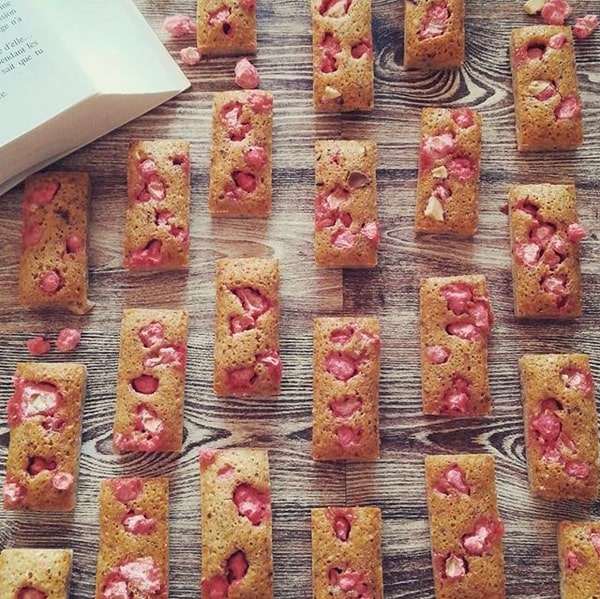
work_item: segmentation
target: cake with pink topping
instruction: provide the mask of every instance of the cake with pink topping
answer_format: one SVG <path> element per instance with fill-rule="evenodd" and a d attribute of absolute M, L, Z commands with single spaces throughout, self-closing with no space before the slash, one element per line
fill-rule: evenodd
<path fill-rule="evenodd" d="M 99 505 L 100 534 L 98 555 L 95 599 L 133 598 L 156 599 L 168 599 L 169 545 L 168 520 L 169 503 L 168 492 L 168 480 L 163 478 L 115 478 L 102 481 L 100 486 Z"/>
<path fill-rule="evenodd" d="M 578 84 L 572 32 L 570 27 L 554 25 L 536 25 L 513 30 L 510 42 L 510 53 L 515 108 L 517 147 L 519 151 L 565 150 L 578 148 L 583 143 L 582 108 Z"/>
<path fill-rule="evenodd" d="M 575 186 L 569 185 L 536 184 L 532 185 L 515 185 L 510 187 L 508 202 L 515 316 L 525 318 L 556 318 L 569 319 L 578 317 L 582 314 L 581 279 L 579 253 L 580 243 L 587 233 L 579 223 L 576 205 Z"/>
<path fill-rule="evenodd" d="M 533 496 L 552 500 L 575 499 L 595 499 L 598 494 L 598 429 L 594 387 L 588 356 L 581 354 L 526 354 L 519 360 L 523 401 L 526 453 L 530 487 Z"/>
<path fill-rule="evenodd" d="M 214 390 L 217 396 L 254 397 L 279 395 L 282 373 L 282 365 L 279 353 L 279 263 L 276 259 L 256 258 L 230 259 L 218 259 L 216 273 L 216 304 Z"/>
<path fill-rule="evenodd" d="M 600 597 L 600 521 L 563 521 L 558 524 L 558 556 L 559 562 L 561 599 L 584 599 Z"/>
<path fill-rule="evenodd" d="M 315 460 L 376 460 L 379 456 L 379 391 L 380 351 L 379 320 L 374 317 L 329 317 L 314 319 L 313 380 L 313 420 L 312 455 Z"/>
<path fill-rule="evenodd" d="M 5 599 L 62 599 L 68 597 L 72 569 L 73 551 L 69 549 L 13 548 L 5 548 L 0 554 L 0 598 Z"/>
<path fill-rule="evenodd" d="M 2 491 L 5 510 L 72 511 L 75 505 L 78 470 L 78 460 L 81 437 L 81 415 L 86 382 L 86 366 L 74 363 L 19 363 L 13 378 L 14 392 L 7 405 L 10 440 L 6 468 L 6 479 Z"/>
<path fill-rule="evenodd" d="M 209 182 L 209 210 L 212 216 L 245 217 L 265 217 L 270 214 L 272 194 L 272 155 L 273 97 L 269 92 L 253 90 L 255 91 L 233 91 L 219 92 L 214 95 L 212 117 L 212 143 Z"/>
<path fill-rule="evenodd" d="M 365 111 L 373 108 L 373 44 L 371 28 L 371 0 L 310 0 L 312 20 L 313 92 L 314 110 L 328 112 Z"/>
<path fill-rule="evenodd" d="M 313 593 L 314 599 L 329 599 L 333 597 L 360 597 L 372 599 L 384 599 L 381 548 L 381 512 L 379 508 L 371 507 L 327 507 L 311 509 L 312 563 Z"/>
<path fill-rule="evenodd" d="M 268 455 L 266 450 L 241 448 L 239 449 L 202 450 L 199 457 L 200 467 L 202 546 L 202 566 L 201 599 L 233 597 L 260 599 L 273 599 L 272 523 Z"/>
<path fill-rule="evenodd" d="M 415 232 L 420 233 L 449 233 L 469 238 L 475 234 L 478 224 L 478 195 L 481 151 L 482 121 L 480 115 L 470 108 L 424 108 L 422 112 L 415 222 Z"/>
<path fill-rule="evenodd" d="M 254 53 L 257 45 L 256 28 L 257 22 L 255 0 L 198 0 L 197 7 L 197 46 L 202 55 L 215 56 Z"/>
<path fill-rule="evenodd" d="M 173 140 L 133 141 L 129 147 L 127 164 L 128 186 L 128 200 L 124 244 L 124 267 L 131 271 L 143 269 L 178 270 L 187 268 L 189 260 L 190 162 L 190 145 L 188 141 Z"/>
<path fill-rule="evenodd" d="M 451 69 L 458 68 L 463 64 L 465 53 L 465 34 L 464 30 L 465 10 L 465 0 L 405 0 L 404 36 L 404 68 L 409 69 Z"/>
<path fill-rule="evenodd" d="M 420 280 L 420 324 L 423 413 L 459 417 L 482 416 L 491 412 L 491 401 L 488 379 L 488 343 L 493 324 L 493 315 L 490 305 L 485 277 L 480 275 L 467 275 L 455 277 L 435 277 Z"/>
<path fill-rule="evenodd" d="M 377 218 L 376 187 L 376 143 L 369 141 L 356 141 L 337 140 L 333 141 L 317 141 L 315 145 L 316 160 L 315 165 L 315 258 L 317 265 L 326 267 L 369 268 L 377 265 L 377 250 L 380 239 L 380 230 Z"/>
<path fill-rule="evenodd" d="M 504 557 L 502 543 L 504 527 L 498 513 L 493 456 L 481 454 L 459 455 L 435 455 L 425 457 L 426 489 L 430 528 L 433 574 L 436 599 L 463 599 L 468 598 L 505 599 Z"/>
<path fill-rule="evenodd" d="M 180 451 L 182 446 L 184 393 L 188 313 L 183 310 L 143 309 L 126 309 L 122 316 L 119 362 L 117 377 L 117 395 L 113 434 L 114 447 L 117 452 L 142 451 Z"/>
<path fill-rule="evenodd" d="M 48 172 L 34 175 L 26 179 L 23 207 L 22 247 L 19 280 L 19 300 L 22 305 L 38 308 L 65 308 L 76 314 L 84 314 L 90 311 L 94 304 L 87 299 L 88 276 L 87 237 L 90 182 L 88 173 Z"/>

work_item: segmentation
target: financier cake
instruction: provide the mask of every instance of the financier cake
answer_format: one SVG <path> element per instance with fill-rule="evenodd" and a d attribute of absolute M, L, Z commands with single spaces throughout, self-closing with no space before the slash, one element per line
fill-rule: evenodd
<path fill-rule="evenodd" d="M 371 599 L 383 599 L 383 579 L 381 555 L 381 513 L 379 508 L 371 507 L 328 507 L 311 509 L 312 563 L 313 591 L 313 599 L 329 599 L 333 597 L 367 597 Z"/>
<path fill-rule="evenodd" d="M 380 340 L 378 319 L 373 317 L 330 317 L 314 319 L 313 386 L 313 421 L 312 454 L 315 460 L 376 460 L 379 456 L 379 404 Z"/>
<path fill-rule="evenodd" d="M 189 261 L 190 145 L 188 141 L 174 140 L 133 141 L 129 148 L 127 164 L 128 184 L 128 200 L 124 244 L 124 267 L 131 271 L 143 269 L 178 270 L 187 268 Z"/>
<path fill-rule="evenodd" d="M 598 463 L 598 429 L 594 387 L 588 356 L 583 354 L 526 354 L 519 360 L 523 400 L 526 452 L 530 487 L 533 495 L 552 500 L 575 499 L 593 499 L 597 497 L 599 476 Z"/>
<path fill-rule="evenodd" d="M 464 31 L 465 5 L 464 0 L 405 0 L 404 39 L 404 68 L 409 69 L 451 69 L 460 67 L 464 60 L 465 50 L 465 35 Z"/>
<path fill-rule="evenodd" d="M 377 265 L 377 250 L 380 239 L 380 229 L 377 217 L 376 190 L 376 143 L 369 141 L 341 140 L 330 140 L 315 142 L 316 163 L 315 169 L 315 258 L 317 265 L 326 267 L 369 268 Z"/>
<path fill-rule="evenodd" d="M 510 42 L 510 53 L 515 108 L 517 147 L 519 151 L 568 150 L 580 147 L 583 141 L 582 106 L 578 85 L 572 32 L 569 26 L 536 25 L 513 30 Z"/>
<path fill-rule="evenodd" d="M 315 110 L 329 112 L 365 111 L 373 108 L 373 43 L 371 29 L 371 0 L 311 0 L 312 29 L 313 39 L 313 101 Z"/>
<path fill-rule="evenodd" d="M 268 455 L 266 450 L 241 448 L 217 450 L 205 449 L 200 452 L 201 517 L 202 535 L 202 566 L 201 599 L 211 599 L 218 597 L 238 597 L 246 599 L 273 599 L 272 523 Z"/>
<path fill-rule="evenodd" d="M 94 304 L 87 299 L 88 277 L 88 243 L 87 239 L 90 181 L 88 173 L 64 172 L 47 172 L 31 176 L 26 180 L 23 207 L 22 250 L 20 264 L 19 287 L 19 300 L 22 305 L 38 308 L 65 308 L 76 314 L 84 314 L 90 311 Z"/>
<path fill-rule="evenodd" d="M 420 293 L 420 325 L 423 410 L 425 414 L 465 417 L 487 415 L 491 410 L 491 401 L 488 378 L 488 342 L 493 324 L 493 315 L 490 305 L 485 277 L 481 275 L 467 275 L 455 277 L 434 277 L 421 280 Z"/>
<path fill-rule="evenodd" d="M 216 283 L 216 318 L 214 380 L 214 391 L 219 396 L 254 397 L 279 395 L 282 373 L 282 365 L 279 353 L 279 262 L 275 259 L 257 258 L 230 259 L 226 258 L 217 261 Z"/>
<path fill-rule="evenodd" d="M 168 480 L 163 478 L 134 478 L 111 478 L 101 482 L 99 501 L 100 534 L 95 599 L 135 598 L 168 599 L 169 544 L 168 521 L 169 502 L 168 495 Z"/>
<path fill-rule="evenodd" d="M 6 480 L 2 490 L 5 510 L 72 511 L 75 506 L 78 471 L 78 462 L 81 439 L 81 415 L 86 383 L 86 368 L 83 364 L 67 363 L 19 363 L 13 378 L 14 392 L 8 401 L 7 407 L 10 438 L 6 468 Z"/>
<path fill-rule="evenodd" d="M 209 180 L 209 210 L 212 216 L 243 217 L 266 217 L 270 214 L 272 197 L 272 156 L 273 96 L 270 92 L 254 90 L 250 91 L 233 91 L 219 92 L 214 95 L 212 117 L 212 141 Z"/>
<path fill-rule="evenodd" d="M 434 455 L 425 457 L 426 491 L 429 516 L 434 583 L 436 599 L 505 599 L 504 556 L 502 542 L 504 527 L 498 513 L 493 456 L 481 454 L 464 455 Z"/>
<path fill-rule="evenodd" d="M 69 595 L 69 588 L 71 576 L 73 556 L 73 551 L 69 549 L 13 548 L 6 548 L 0 554 L 0 599 L 66 599 Z"/>
<path fill-rule="evenodd" d="M 255 53 L 257 44 L 256 31 L 256 0 L 198 0 L 197 9 L 197 42 L 198 48 L 203 55 L 211 56 Z"/>
<path fill-rule="evenodd" d="M 579 223 L 576 205 L 575 189 L 573 185 L 536 184 L 532 185 L 514 185 L 510 187 L 508 202 L 515 316 L 519 318 L 552 318 L 571 319 L 580 316 L 582 312 L 580 261 L 580 243 L 587 233 Z"/>
<path fill-rule="evenodd" d="M 422 112 L 415 222 L 415 232 L 420 233 L 447 233 L 465 237 L 472 237 L 477 230 L 479 206 L 478 197 L 481 152 L 482 120 L 477 112 L 469 108 L 424 108 Z"/>
<path fill-rule="evenodd" d="M 121 329 L 119 364 L 117 376 L 117 396 L 113 435 L 114 447 L 118 452 L 139 451 L 180 451 L 182 446 L 184 392 L 187 346 L 188 313 L 183 310 L 147 309 L 126 309 L 123 314 Z"/>

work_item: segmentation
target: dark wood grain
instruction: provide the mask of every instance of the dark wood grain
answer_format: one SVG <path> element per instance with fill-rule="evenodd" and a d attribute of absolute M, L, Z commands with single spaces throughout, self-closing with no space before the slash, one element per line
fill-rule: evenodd
<path fill-rule="evenodd" d="M 98 531 L 97 495 L 101 478 L 125 475 L 170 477 L 171 596 L 175 599 L 199 597 L 200 541 L 197 457 L 200 447 L 256 446 L 269 448 L 274 509 L 275 598 L 308 599 L 311 595 L 309 507 L 337 504 L 381 506 L 384 519 L 383 548 L 386 598 L 419 599 L 433 596 L 422 456 L 435 453 L 484 452 L 495 456 L 500 511 L 506 526 L 505 547 L 508 596 L 517 599 L 558 598 L 555 524 L 562 518 L 600 518 L 600 503 L 548 502 L 532 499 L 527 484 L 517 360 L 525 352 L 582 352 L 590 354 L 595 378 L 600 383 L 600 205 L 597 200 L 597 179 L 600 168 L 600 34 L 577 45 L 577 59 L 584 106 L 585 144 L 578 152 L 524 155 L 516 153 L 511 85 L 507 47 L 511 28 L 538 22 L 521 11 L 522 0 L 467 1 L 467 64 L 458 72 L 406 72 L 402 70 L 403 12 L 401 0 L 372 0 L 376 63 L 375 109 L 369 114 L 323 115 L 313 113 L 309 7 L 307 1 L 259 0 L 259 50 L 255 62 L 261 73 L 261 87 L 275 92 L 273 216 L 262 222 L 210 220 L 206 208 L 212 92 L 233 88 L 234 58 L 212 58 L 185 70 L 193 84 L 189 91 L 56 164 L 59 168 L 89 170 L 94 181 L 91 217 L 90 294 L 97 307 L 85 317 L 27 311 L 16 305 L 22 185 L 2 197 L 0 255 L 0 476 L 4 476 L 9 435 L 4 414 L 16 362 L 29 360 L 24 340 L 38 333 L 53 335 L 64 326 L 79 326 L 84 331 L 81 345 L 70 358 L 88 365 L 89 381 L 85 406 L 78 505 L 73 515 L 19 514 L 0 510 L 0 548 L 16 546 L 74 547 L 76 557 L 71 597 L 93 597 Z M 184 451 L 179 455 L 114 455 L 111 447 L 119 326 L 123 307 L 186 307 L 190 312 L 189 362 L 186 383 Z M 487 275 L 496 321 L 490 348 L 490 379 L 495 412 L 483 420 L 449 420 L 422 416 L 418 354 L 418 286 L 421 276 L 479 273 Z M 383 338 L 380 410 L 382 458 L 374 464 L 315 463 L 310 459 L 313 315 L 371 313 L 381 317 Z M 519 322 L 513 319 L 507 219 L 499 210 L 511 182 L 568 181 L 577 184 L 580 218 L 591 235 L 581 244 L 585 315 L 573 323 Z M 282 263 L 282 356 L 285 368 L 281 397 L 269 400 L 217 400 L 212 391 L 212 369 L 215 260 L 222 256 L 276 256 Z M 192 142 L 192 257 L 190 272 L 131 277 L 120 267 L 126 188 L 125 155 L 130 139 L 185 138 Z M 313 267 L 312 235 L 313 143 L 318 138 L 370 138 L 378 142 L 378 200 L 383 233 L 379 267 L 371 271 L 326 271 Z M 437 105 L 476 107 L 484 118 L 480 227 L 473 241 L 456 241 L 441 237 L 415 238 L 413 228 L 420 107 Z M 195 0 L 136 0 L 140 8 L 174 57 L 194 39 L 171 40 L 161 27 L 165 15 L 195 13 Z M 572 1 L 576 16 L 590 12 L 592 2 Z M 46 359 L 58 362 L 63 356 L 52 352 Z"/>

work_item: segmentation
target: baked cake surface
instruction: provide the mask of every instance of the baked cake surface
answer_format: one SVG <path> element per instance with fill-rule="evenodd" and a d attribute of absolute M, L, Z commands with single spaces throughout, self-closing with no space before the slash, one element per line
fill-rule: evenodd
<path fill-rule="evenodd" d="M 379 456 L 379 381 L 381 344 L 378 319 L 374 317 L 330 317 L 314 319 L 313 384 L 313 421 L 312 454 L 315 460 L 376 460 Z"/>
<path fill-rule="evenodd" d="M 572 319 L 582 314 L 582 295 L 580 265 L 580 243 L 586 232 L 579 223 L 576 205 L 575 187 L 571 184 L 530 184 L 526 185 L 514 185 L 510 187 L 508 202 L 515 316 L 519 318 L 550 318 Z"/>
<path fill-rule="evenodd" d="M 279 394 L 282 374 L 282 365 L 279 353 L 279 264 L 276 259 L 258 258 L 228 259 L 224 258 L 217 261 L 216 278 L 216 302 L 214 390 L 218 396 L 271 396 Z"/>
<path fill-rule="evenodd" d="M 26 180 L 23 207 L 22 247 L 19 278 L 19 300 L 22 305 L 38 308 L 66 308 L 76 314 L 85 314 L 95 306 L 87 297 L 88 285 L 88 242 L 87 237 L 90 181 L 88 173 L 68 172 L 47 172 L 33 175 Z"/>
<path fill-rule="evenodd" d="M 204 449 L 200 453 L 201 516 L 202 536 L 202 570 L 201 599 L 213 599 L 217 597 L 238 597 L 246 599 L 273 599 L 272 525 L 271 502 L 268 456 L 267 451 L 261 449 L 235 448 L 219 450 Z"/>
<path fill-rule="evenodd" d="M 322 140 L 315 143 L 315 260 L 318 266 L 353 268 L 369 268 L 377 265 L 377 250 L 380 239 L 380 229 L 377 217 L 376 188 L 376 165 L 377 149 L 373 141 Z"/>
<path fill-rule="evenodd" d="M 67 363 L 32 363 L 18 363 L 13 380 L 14 392 L 7 404 L 10 438 L 6 468 L 6 480 L 2 490 L 5 510 L 56 511 L 71 511 L 75 507 L 81 432 L 81 416 L 86 383 L 86 368 L 83 364 Z"/>
<path fill-rule="evenodd" d="M 373 507 L 327 507 L 311 509 L 312 564 L 313 588 L 313 599 L 328 599 L 332 597 L 367 597 L 371 599 L 383 599 L 383 578 L 381 552 L 381 530 L 382 526 L 380 509 Z"/>
<path fill-rule="evenodd" d="M 525 354 L 519 361 L 523 400 L 526 452 L 530 488 L 533 495 L 551 500 L 574 499 L 595 499 L 598 494 L 598 427 L 594 385 L 588 356 L 583 354 Z"/>
<path fill-rule="evenodd" d="M 498 513 L 493 456 L 482 454 L 434 455 L 425 457 L 426 489 L 431 539 L 433 573 L 436 599 L 505 599 L 504 556 L 502 542 L 504 527 Z"/>
<path fill-rule="evenodd" d="M 491 400 L 488 378 L 488 345 L 493 323 L 493 315 L 490 305 L 485 277 L 481 275 L 467 275 L 454 277 L 433 277 L 420 280 L 420 326 L 423 411 L 426 414 L 462 417 L 487 415 L 491 410 Z"/>
<path fill-rule="evenodd" d="M 536 25 L 513 30 L 510 42 L 510 53 L 515 108 L 517 147 L 519 151 L 568 150 L 578 148 L 583 143 L 582 105 L 578 84 L 572 32 L 570 26 Z"/>

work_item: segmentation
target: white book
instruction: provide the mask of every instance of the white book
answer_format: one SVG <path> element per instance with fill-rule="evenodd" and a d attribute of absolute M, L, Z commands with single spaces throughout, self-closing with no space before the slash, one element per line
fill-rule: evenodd
<path fill-rule="evenodd" d="M 190 83 L 161 43 L 131 0 L 0 0 L 0 196 L 27 176 L 168 100 L 189 87 Z"/>

